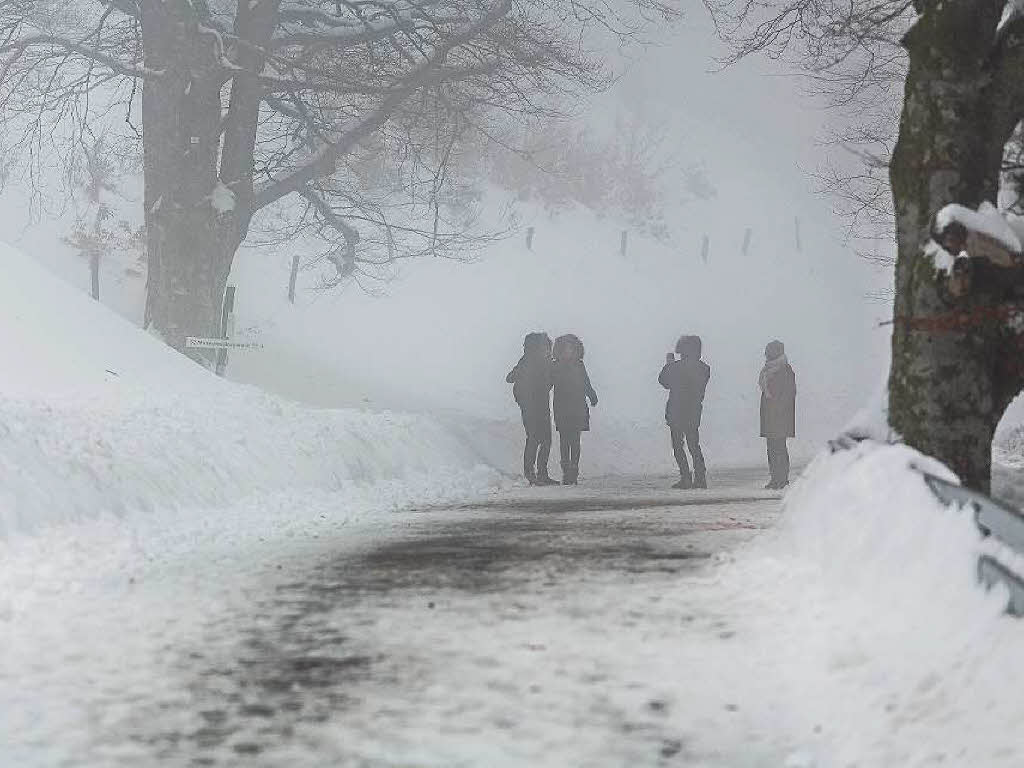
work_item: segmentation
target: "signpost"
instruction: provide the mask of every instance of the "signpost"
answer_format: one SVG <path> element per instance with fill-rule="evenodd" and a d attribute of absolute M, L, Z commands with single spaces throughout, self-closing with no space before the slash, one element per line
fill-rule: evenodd
<path fill-rule="evenodd" d="M 221 337 L 207 337 L 187 336 L 185 340 L 185 348 L 191 349 L 216 350 L 212 355 L 200 355 L 205 360 L 213 359 L 216 375 L 224 377 L 227 361 L 227 350 L 263 349 L 262 343 L 253 341 L 238 341 L 233 339 L 235 323 L 234 313 L 235 297 L 235 286 L 226 286 L 222 307 L 222 312 L 219 331 Z"/>
<path fill-rule="evenodd" d="M 299 254 L 297 253 L 293 255 L 290 274 L 288 290 L 288 298 L 290 303 L 295 304 L 295 296 L 298 270 L 299 266 Z"/>
<path fill-rule="evenodd" d="M 236 341 L 229 339 L 198 337 L 186 337 L 186 348 L 213 349 L 221 350 L 236 349 L 262 349 L 264 344 L 257 342 L 248 342 Z"/>
<path fill-rule="evenodd" d="M 222 307 L 222 315 L 220 329 L 220 334 L 223 339 L 228 339 L 233 336 L 234 322 L 235 286 L 227 285 Z M 227 347 L 218 347 L 215 371 L 218 376 L 223 376 L 225 372 L 227 361 Z"/>

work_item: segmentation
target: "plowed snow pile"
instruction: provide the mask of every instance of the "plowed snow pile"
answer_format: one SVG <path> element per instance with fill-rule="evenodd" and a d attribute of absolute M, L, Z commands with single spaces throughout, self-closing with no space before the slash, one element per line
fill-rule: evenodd
<path fill-rule="evenodd" d="M 304 408 L 218 379 L 59 280 L 48 275 L 22 254 L 3 246 L 4 281 L 0 282 L 0 362 L 0 539 L 18 533 L 30 533 L 46 525 L 141 512 L 168 514 L 184 506 L 225 505 L 251 493 L 299 489 L 339 490 L 389 481 L 430 477 L 442 491 L 476 474 L 474 457 L 455 437 L 429 418 Z"/>
<path fill-rule="evenodd" d="M 438 422 L 423 416 L 309 409 L 217 378 L 49 274 L 16 250 L 0 245 L 5 277 L 0 284 L 0 621 L 17 621 L 44 595 L 70 595 L 87 583 L 137 576 L 158 563 L 172 563 L 182 554 L 243 552 L 242 544 L 315 531 L 318 524 L 341 525 L 369 513 L 481 491 L 500 481 L 498 473 L 478 461 L 474 452 Z"/>
<path fill-rule="evenodd" d="M 735 618 L 736 640 L 744 645 L 744 653 L 716 667 L 717 684 L 743 703 L 744 720 L 755 725 L 782 764 L 796 766 L 884 768 L 933 765 L 1010 767 L 1024 765 L 1024 745 L 1018 727 L 1024 716 L 1024 668 L 1020 663 L 1024 623 L 1002 615 L 1006 597 L 1000 589 L 987 594 L 976 582 L 977 555 L 984 551 L 1010 558 L 996 543 L 980 539 L 970 512 L 945 508 L 930 494 L 918 469 L 950 478 L 946 468 L 908 448 L 865 443 L 855 449 L 819 457 L 788 496 L 780 526 L 722 567 L 708 587 Z M 724 764 L 761 765 L 750 756 L 765 753 L 751 741 L 747 750 L 719 744 L 723 752 L 734 756 Z"/>

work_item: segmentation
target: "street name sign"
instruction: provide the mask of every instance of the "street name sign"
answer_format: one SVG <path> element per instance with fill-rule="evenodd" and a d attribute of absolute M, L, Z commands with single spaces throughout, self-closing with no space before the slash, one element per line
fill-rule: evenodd
<path fill-rule="evenodd" d="M 201 337 L 191 337 L 186 337 L 186 348 L 219 349 L 262 349 L 263 345 L 258 342 L 247 342 L 224 339 Z"/>

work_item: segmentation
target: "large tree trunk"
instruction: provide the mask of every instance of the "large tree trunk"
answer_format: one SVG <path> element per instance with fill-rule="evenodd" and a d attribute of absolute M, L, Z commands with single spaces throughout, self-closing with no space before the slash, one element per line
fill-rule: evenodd
<path fill-rule="evenodd" d="M 167 344 L 188 354 L 205 365 L 212 361 L 213 355 L 184 349 L 187 336 L 219 337 L 223 298 L 237 242 L 208 212 L 183 210 L 179 209 L 152 217 L 157 221 L 148 227 L 148 253 L 151 266 L 148 280 L 146 311 L 148 324 Z"/>
<path fill-rule="evenodd" d="M 221 91 L 223 84 L 216 38 L 201 29 L 192 5 L 185 0 L 149 0 L 141 5 L 147 67 L 166 70 L 165 77 L 146 81 L 143 87 L 143 108 L 145 200 L 149 272 L 147 285 L 146 324 L 171 346 L 184 352 L 186 336 L 219 336 L 222 301 L 234 254 L 242 238 L 238 209 L 218 210 L 212 202 L 220 181 L 218 171 L 222 126 Z M 207 353 L 189 350 L 190 356 L 208 366 L 214 358 Z"/>
<path fill-rule="evenodd" d="M 996 202 L 1003 147 L 1014 125 L 996 107 L 990 58 L 1002 3 L 949 0 L 927 5 L 904 41 L 910 59 L 899 135 L 890 170 L 897 222 L 898 250 L 889 409 L 890 425 L 912 446 L 947 463 L 969 487 L 989 490 L 992 436 L 1005 408 L 1022 386 L 1021 370 L 1011 362 L 1020 352 L 1017 338 L 998 309 L 1007 300 L 1005 276 L 972 258 L 972 284 L 966 295 L 953 297 L 948 289 L 948 277 L 924 254 L 934 215 L 946 204 L 955 202 L 974 207 L 986 200 Z"/>

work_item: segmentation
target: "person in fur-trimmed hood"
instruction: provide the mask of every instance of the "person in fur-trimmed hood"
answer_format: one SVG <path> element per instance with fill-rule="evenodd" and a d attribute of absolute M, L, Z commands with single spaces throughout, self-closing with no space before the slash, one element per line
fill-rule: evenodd
<path fill-rule="evenodd" d="M 760 412 L 761 437 L 766 438 L 770 481 L 765 488 L 780 489 L 789 484 L 790 461 L 786 439 L 795 437 L 795 411 L 796 383 L 795 374 L 787 359 L 782 341 L 774 340 L 765 347 L 765 362 L 759 376 L 759 386 L 761 391 Z"/>
<path fill-rule="evenodd" d="M 590 407 L 598 405 L 598 398 L 583 362 L 584 348 L 580 339 L 575 334 L 567 334 L 556 338 L 554 345 L 554 362 L 552 371 L 554 420 L 558 432 L 564 485 L 574 485 L 578 483 L 581 442 L 581 433 L 590 429 L 589 399 Z"/>
<path fill-rule="evenodd" d="M 513 397 L 520 408 L 527 441 L 524 450 L 524 475 L 531 485 L 553 485 L 558 483 L 549 477 L 548 464 L 552 439 L 550 402 L 552 383 L 552 341 L 546 333 L 536 332 L 525 335 L 523 355 L 506 377 L 506 382 L 513 384 Z"/>

